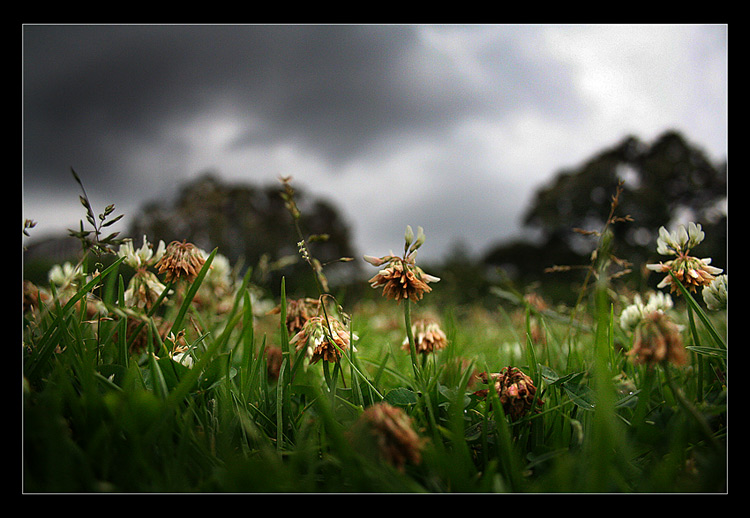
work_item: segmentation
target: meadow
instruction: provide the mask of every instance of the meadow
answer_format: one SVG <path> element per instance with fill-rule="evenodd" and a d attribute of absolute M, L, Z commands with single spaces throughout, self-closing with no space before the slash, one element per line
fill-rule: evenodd
<path fill-rule="evenodd" d="M 418 266 L 417 251 L 430 242 L 420 227 L 393 238 L 404 254 L 345 258 L 369 263 L 371 296 L 352 302 L 329 288 L 324 267 L 312 256 L 304 230 L 298 227 L 300 258 L 308 263 L 318 291 L 293 299 L 285 278 L 270 297 L 251 283 L 252 267 L 240 275 L 218 250 L 203 251 L 186 242 L 161 243 L 104 236 L 115 207 L 96 215 L 84 194 L 81 198 L 90 229 L 77 232 L 86 253 L 80 263 L 55 266 L 45 287 L 25 283 L 23 325 L 23 493 L 554 493 L 727 493 L 727 348 L 726 277 L 707 261 L 690 255 L 703 237 L 699 224 L 660 233 L 658 244 L 665 261 L 650 267 L 665 279 L 653 293 L 621 292 L 611 269 L 609 225 L 622 223 L 613 213 L 605 227 L 592 233 L 592 260 L 575 306 L 550 305 L 532 293 L 496 286 L 497 308 L 432 303 L 441 281 Z M 289 184 L 285 200 L 295 226 L 300 219 Z"/>

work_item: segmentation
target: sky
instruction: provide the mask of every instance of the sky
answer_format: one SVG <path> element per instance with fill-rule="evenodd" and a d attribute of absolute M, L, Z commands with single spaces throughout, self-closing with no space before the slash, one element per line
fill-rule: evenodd
<path fill-rule="evenodd" d="M 84 217 L 71 167 L 78 173 L 97 213 L 113 202 L 124 223 L 148 202 L 173 200 L 180 185 L 210 170 L 226 183 L 278 184 L 278 177 L 291 176 L 294 187 L 333 203 L 350 227 L 358 253 L 377 256 L 402 250 L 405 226 L 423 227 L 427 240 L 418 253 L 425 260 L 438 260 L 459 244 L 467 253 L 480 255 L 498 243 L 528 234 L 521 221 L 536 191 L 562 170 L 572 168 L 631 134 L 648 143 L 665 131 L 675 129 L 717 162 L 727 159 L 728 26 L 724 25 L 553 25 L 442 24 L 376 25 L 369 24 L 231 25 L 28 25 L 23 25 L 22 213 L 37 223 L 31 238 L 76 228 Z"/>

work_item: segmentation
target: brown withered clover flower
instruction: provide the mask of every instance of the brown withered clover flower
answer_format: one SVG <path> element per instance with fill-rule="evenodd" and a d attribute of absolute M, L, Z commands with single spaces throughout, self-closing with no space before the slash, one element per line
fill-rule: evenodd
<path fill-rule="evenodd" d="M 287 300 L 286 315 L 286 324 L 288 332 L 292 336 L 301 331 L 305 323 L 312 317 L 318 314 L 320 307 L 320 300 L 312 298 L 295 299 Z M 280 314 L 281 310 L 281 306 L 279 305 L 270 310 L 267 314 Z"/>
<path fill-rule="evenodd" d="M 661 311 L 653 311 L 644 315 L 634 331 L 634 346 L 627 354 L 634 358 L 634 362 L 640 364 L 654 365 L 663 362 L 670 362 L 676 365 L 683 365 L 687 362 L 687 358 L 679 328 L 676 324 L 672 322 L 666 314 Z"/>
<path fill-rule="evenodd" d="M 479 378 L 483 384 L 491 384 L 497 392 L 499 399 L 505 413 L 513 421 L 522 417 L 538 404 L 543 404 L 542 400 L 536 397 L 537 389 L 534 385 L 532 379 L 516 367 L 505 367 L 498 373 L 491 373 L 483 372 L 479 374 Z M 479 397 L 486 398 L 490 391 L 486 387 L 473 393 Z"/>
<path fill-rule="evenodd" d="M 160 260 L 153 266 L 161 273 L 165 273 L 165 280 L 168 282 L 181 279 L 191 282 L 195 279 L 203 266 L 205 262 L 200 250 L 194 245 L 183 240 L 182 242 L 174 241 L 169 244 Z"/>
<path fill-rule="evenodd" d="M 421 463 L 421 450 L 424 445 L 424 439 L 419 436 L 413 428 L 412 419 L 401 409 L 384 402 L 379 402 L 367 408 L 360 416 L 348 433 L 348 438 L 357 451 L 374 456 L 389 463 L 400 471 L 404 471 L 406 464 L 410 463 L 415 465 Z"/>
<path fill-rule="evenodd" d="M 331 327 L 326 328 L 326 318 L 319 316 L 314 316 L 306 321 L 302 329 L 290 339 L 290 345 L 294 345 L 297 351 L 307 348 L 306 355 L 309 359 L 309 363 L 313 364 L 321 359 L 333 363 L 337 362 L 341 358 L 342 352 L 347 350 L 350 345 L 350 332 L 341 322 L 330 316 L 326 317 Z"/>
<path fill-rule="evenodd" d="M 407 299 L 416 302 L 432 289 L 427 283 L 437 282 L 441 279 L 425 273 L 422 269 L 415 264 L 417 250 L 424 242 L 425 238 L 422 227 L 418 227 L 418 234 L 416 240 L 412 241 L 414 237 L 411 227 L 407 226 L 405 237 L 404 257 L 398 257 L 391 254 L 379 258 L 371 256 L 364 256 L 365 260 L 374 266 L 383 267 L 379 272 L 368 281 L 373 288 L 383 287 L 382 295 L 400 302 Z"/>
<path fill-rule="evenodd" d="M 437 321 L 427 318 L 417 320 L 412 326 L 412 331 L 415 343 L 416 353 L 427 354 L 445 348 L 447 344 L 447 338 L 444 332 L 440 327 Z M 407 337 L 403 340 L 402 349 L 407 350 L 411 348 Z"/>

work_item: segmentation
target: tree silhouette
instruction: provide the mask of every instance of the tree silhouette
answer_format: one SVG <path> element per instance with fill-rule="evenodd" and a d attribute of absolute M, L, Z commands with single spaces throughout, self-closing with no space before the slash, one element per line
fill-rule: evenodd
<path fill-rule="evenodd" d="M 261 187 L 245 184 L 225 184 L 214 174 L 206 173 L 181 188 L 173 205 L 158 201 L 149 202 L 134 220 L 129 234 L 135 237 L 147 235 L 150 241 L 186 240 L 207 251 L 215 247 L 234 264 L 240 262 L 258 269 L 256 279 L 270 283 L 276 289 L 281 275 L 295 280 L 287 283 L 291 290 L 309 288 L 312 277 L 309 267 L 300 261 L 297 245 L 299 240 L 281 195 L 282 184 Z M 324 200 L 309 198 L 304 192 L 296 191 L 296 199 L 301 211 L 301 228 L 310 235 L 327 236 L 310 244 L 312 254 L 322 263 L 335 262 L 326 269 L 326 275 L 336 278 L 338 269 L 342 276 L 356 268 L 355 263 L 335 263 L 339 258 L 355 256 L 351 245 L 349 228 L 333 205 Z"/>
<path fill-rule="evenodd" d="M 706 232 L 706 240 L 701 245 L 700 255 L 712 257 L 716 265 L 726 267 L 726 213 L 721 208 L 727 197 L 726 164 L 713 165 L 701 149 L 689 143 L 678 131 L 667 131 L 649 145 L 630 135 L 616 145 L 598 153 L 578 167 L 561 171 L 546 185 L 539 189 L 524 218 L 524 224 L 538 232 L 541 238 L 536 244 L 517 242 L 497 246 L 486 255 L 485 262 L 496 265 L 508 262 L 523 270 L 521 278 L 539 278 L 541 262 L 546 262 L 546 268 L 555 264 L 568 264 L 578 256 L 578 264 L 586 263 L 593 246 L 591 241 L 573 229 L 598 230 L 605 224 L 611 206 L 611 199 L 619 183 L 623 182 L 617 213 L 632 217 L 632 222 L 617 223 L 612 228 L 619 255 L 634 264 L 634 273 L 639 271 L 638 265 L 650 260 L 656 260 L 655 244 L 659 226 L 667 227 L 690 220 L 700 222 Z"/>

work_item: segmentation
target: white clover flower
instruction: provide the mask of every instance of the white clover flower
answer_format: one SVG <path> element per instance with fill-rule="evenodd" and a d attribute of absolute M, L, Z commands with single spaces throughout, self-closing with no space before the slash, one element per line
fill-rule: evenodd
<path fill-rule="evenodd" d="M 633 304 L 624 308 L 620 316 L 620 326 L 627 331 L 633 331 L 643 318 L 643 306 L 639 304 Z"/>
<path fill-rule="evenodd" d="M 229 260 L 221 254 L 216 253 L 205 278 L 205 281 L 210 284 L 221 286 L 229 284 L 230 278 L 231 268 Z M 210 255 L 206 250 L 198 249 L 205 262 Z"/>
<path fill-rule="evenodd" d="M 661 292 L 649 294 L 648 302 L 644 304 L 640 295 L 636 294 L 632 304 L 624 308 L 620 316 L 620 326 L 627 331 L 633 331 L 640 323 L 646 315 L 656 312 L 664 313 L 673 307 L 673 302 L 669 294 Z"/>
<path fill-rule="evenodd" d="M 80 264 L 74 267 L 70 262 L 66 262 L 62 265 L 54 265 L 50 270 L 48 274 L 48 280 L 58 286 L 67 286 L 75 281 L 83 273 Z"/>
<path fill-rule="evenodd" d="M 714 311 L 718 311 L 727 308 L 727 275 L 725 274 L 716 277 L 709 285 L 704 287 L 702 291 L 703 299 L 708 309 Z"/>
<path fill-rule="evenodd" d="M 660 227 L 657 242 L 657 252 L 662 255 L 679 255 L 698 245 L 704 239 L 705 235 L 700 224 L 689 222 L 687 230 L 683 224 L 676 230 L 670 233 L 664 226 Z"/>
<path fill-rule="evenodd" d="M 182 351 L 184 352 L 179 352 L 173 355 L 172 354 L 172 359 L 177 362 L 188 368 L 192 368 L 194 366 L 194 362 L 193 357 L 186 351 Z"/>
<path fill-rule="evenodd" d="M 671 297 L 669 294 L 662 292 L 656 292 L 650 294 L 648 301 L 644 309 L 646 312 L 659 311 L 667 311 L 673 307 L 673 302 Z"/>
<path fill-rule="evenodd" d="M 160 241 L 155 252 L 152 245 L 148 241 L 146 235 L 143 235 L 143 245 L 135 251 L 132 239 L 127 239 L 120 247 L 118 251 L 118 256 L 125 258 L 124 262 L 134 268 L 138 268 L 154 264 L 163 256 L 165 249 L 164 241 Z"/>

